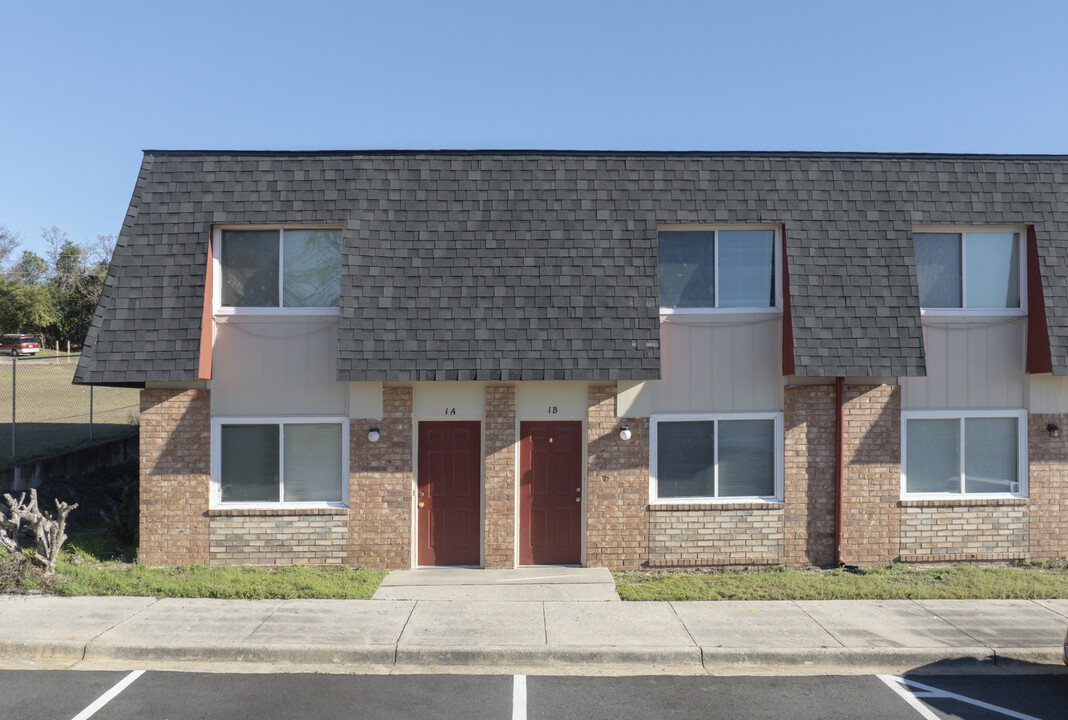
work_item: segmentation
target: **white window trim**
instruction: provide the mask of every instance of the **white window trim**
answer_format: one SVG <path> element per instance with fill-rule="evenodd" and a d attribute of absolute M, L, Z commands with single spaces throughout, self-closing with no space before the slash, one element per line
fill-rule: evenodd
<path fill-rule="evenodd" d="M 1027 250 L 1028 236 L 1026 227 L 1020 226 L 914 226 L 912 230 L 913 237 L 917 234 L 960 234 L 962 238 L 961 243 L 961 270 L 962 284 L 961 291 L 963 308 L 921 308 L 921 317 L 931 319 L 960 320 L 964 318 L 981 321 L 987 318 L 996 319 L 1027 316 Z M 966 277 L 967 267 L 965 234 L 1013 232 L 1019 236 L 1019 274 L 1020 308 L 967 308 L 966 290 L 967 286 Z"/>
<path fill-rule="evenodd" d="M 680 224 L 678 225 L 657 225 L 657 233 L 664 232 L 714 232 L 714 298 L 715 306 L 686 308 L 659 307 L 660 316 L 701 315 L 781 314 L 783 305 L 782 276 L 782 230 L 780 225 L 760 224 Z M 720 283 L 719 278 L 719 233 L 723 230 L 769 230 L 773 232 L 773 279 L 775 295 L 775 306 L 735 307 L 723 308 L 719 306 Z"/>
<path fill-rule="evenodd" d="M 972 500 L 1018 498 L 1028 498 L 1028 469 L 1027 414 L 1026 410 L 916 410 L 901 412 L 901 478 L 900 499 L 905 500 L 944 500 L 948 499 L 961 500 Z M 1018 492 L 988 493 L 965 493 L 967 481 L 964 471 L 965 425 L 962 421 L 967 418 L 1015 418 L 1017 422 L 1017 435 L 1018 451 L 1017 464 Z M 961 491 L 956 493 L 944 492 L 933 493 L 907 492 L 907 422 L 912 419 L 955 420 L 960 421 L 960 436 L 958 452 L 959 471 L 961 479 Z"/>
<path fill-rule="evenodd" d="M 211 460 L 210 464 L 211 482 L 211 508 L 269 509 L 274 508 L 347 508 L 349 495 L 349 422 L 347 417 L 332 416 L 320 417 L 295 416 L 283 417 L 262 417 L 225 416 L 212 418 L 211 431 Z M 330 502 L 286 502 L 282 500 L 284 489 L 284 430 L 281 426 L 289 424 L 339 424 L 341 428 L 341 463 L 342 469 L 341 500 Z M 223 502 L 221 498 L 221 426 L 226 425 L 280 425 L 279 442 L 279 500 L 275 502 Z"/>
<path fill-rule="evenodd" d="M 285 230 L 343 230 L 342 226 L 328 225 L 273 225 L 221 225 L 213 227 L 212 238 L 213 286 L 212 290 L 213 314 L 217 316 L 248 315 L 293 316 L 304 316 L 315 315 L 338 316 L 340 312 L 340 307 L 287 307 L 282 305 L 284 288 L 283 243 L 283 234 Z M 278 233 L 279 253 L 278 306 L 258 307 L 225 306 L 221 305 L 222 281 L 221 252 L 223 231 L 261 231 L 275 229 Z"/>
<path fill-rule="evenodd" d="M 650 416 L 650 456 L 649 481 L 650 503 L 654 505 L 693 504 L 727 504 L 771 502 L 783 502 L 783 432 L 782 428 L 783 416 L 781 412 L 756 412 L 751 413 L 679 414 L 655 414 Z M 707 496 L 659 498 L 657 481 L 658 429 L 659 423 L 713 421 L 717 423 L 715 429 L 714 462 L 714 486 L 718 494 L 719 476 L 718 457 L 719 453 L 718 422 L 726 420 L 772 420 L 774 424 L 774 496 L 751 496 L 725 497 Z"/>

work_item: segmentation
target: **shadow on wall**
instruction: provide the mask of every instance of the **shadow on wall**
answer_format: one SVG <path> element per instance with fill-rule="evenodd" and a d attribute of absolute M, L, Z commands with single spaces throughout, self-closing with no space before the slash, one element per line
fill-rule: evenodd
<path fill-rule="evenodd" d="M 180 476 L 210 476 L 210 407 L 208 390 L 146 390 L 142 392 L 141 415 L 141 475 Z"/>
<path fill-rule="evenodd" d="M 867 465 L 895 465 L 893 472 L 897 475 L 901 460 L 900 429 L 901 416 L 900 405 L 900 387 L 895 385 L 846 385 L 844 390 L 845 410 L 845 459 L 847 467 Z M 861 430 L 860 442 L 851 442 Z"/>
<path fill-rule="evenodd" d="M 649 418 L 619 418 L 615 423 L 606 426 L 607 431 L 592 439 L 588 439 L 587 453 L 590 459 L 588 473 L 627 470 L 647 473 L 649 468 Z M 620 436 L 620 431 L 625 425 L 631 432 L 630 440 L 623 440 Z"/>

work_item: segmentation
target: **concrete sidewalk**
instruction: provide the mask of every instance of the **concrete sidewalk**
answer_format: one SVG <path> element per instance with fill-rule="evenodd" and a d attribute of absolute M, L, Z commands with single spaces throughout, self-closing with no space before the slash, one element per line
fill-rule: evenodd
<path fill-rule="evenodd" d="M 983 666 L 1056 671 L 1061 665 L 1061 643 L 1068 620 L 1068 600 L 1016 601 L 590 602 L 464 602 L 407 600 L 241 600 L 0 596 L 0 666 L 187 668 L 211 663 L 213 669 L 349 672 L 382 672 L 671 673 L 763 671 L 797 672 L 872 672 Z"/>

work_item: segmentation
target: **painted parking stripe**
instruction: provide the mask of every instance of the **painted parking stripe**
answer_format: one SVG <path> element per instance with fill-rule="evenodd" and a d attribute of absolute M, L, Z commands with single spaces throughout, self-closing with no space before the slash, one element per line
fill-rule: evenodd
<path fill-rule="evenodd" d="M 890 675 L 876 676 L 890 687 L 915 708 L 928 720 L 938 720 L 940 719 L 916 698 L 936 698 L 951 699 L 998 713 L 1019 720 L 1041 720 L 1041 719 L 978 700 L 943 690 L 908 679 Z"/>
<path fill-rule="evenodd" d="M 513 687 L 513 709 L 512 720 L 527 720 L 527 700 L 526 675 L 515 675 Z"/>
<path fill-rule="evenodd" d="M 118 695 L 143 674 L 146 671 L 141 670 L 131 672 L 118 683 L 106 692 L 72 719 L 73 720 L 87 720 L 99 710 Z"/>

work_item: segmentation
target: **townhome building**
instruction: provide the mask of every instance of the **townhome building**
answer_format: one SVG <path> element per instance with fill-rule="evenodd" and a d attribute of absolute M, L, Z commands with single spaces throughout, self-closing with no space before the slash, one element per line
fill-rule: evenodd
<path fill-rule="evenodd" d="M 507 151 L 147 151 L 74 382 L 140 387 L 140 559 L 153 564 L 362 565 L 375 567 L 581 565 L 619 569 L 735 565 L 1044 560 L 1068 557 L 1068 390 L 1068 156 Z"/>

